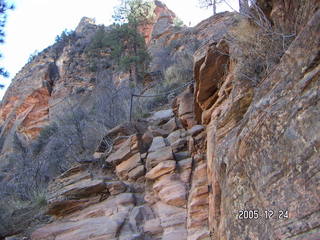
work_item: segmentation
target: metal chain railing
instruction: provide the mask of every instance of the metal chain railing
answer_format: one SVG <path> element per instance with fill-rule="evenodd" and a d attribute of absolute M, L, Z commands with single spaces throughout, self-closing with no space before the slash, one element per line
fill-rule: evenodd
<path fill-rule="evenodd" d="M 173 89 L 169 91 L 153 95 L 145 95 L 131 94 L 130 103 L 130 109 L 129 118 L 130 122 L 132 119 L 132 115 L 133 99 L 134 97 L 141 98 L 150 98 L 154 97 L 167 96 L 175 93 L 179 90 L 185 88 L 190 85 L 194 83 L 194 80 L 192 80 L 179 87 Z"/>

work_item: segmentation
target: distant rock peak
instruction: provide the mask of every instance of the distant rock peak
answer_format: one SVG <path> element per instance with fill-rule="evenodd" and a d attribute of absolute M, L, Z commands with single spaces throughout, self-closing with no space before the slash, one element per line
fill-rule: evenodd
<path fill-rule="evenodd" d="M 75 31 L 77 32 L 75 33 L 79 33 L 83 32 L 83 31 L 87 26 L 91 25 L 95 25 L 95 19 L 93 18 L 86 17 L 82 17 L 82 18 L 79 23 L 78 26 L 77 26 Z"/>

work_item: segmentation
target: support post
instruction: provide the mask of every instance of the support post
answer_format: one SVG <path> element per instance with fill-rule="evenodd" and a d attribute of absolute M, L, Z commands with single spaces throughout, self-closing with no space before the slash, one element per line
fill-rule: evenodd
<path fill-rule="evenodd" d="M 132 94 L 131 93 L 130 104 L 130 108 L 129 119 L 130 123 L 132 119 L 132 114 L 133 100 L 134 95 Z"/>

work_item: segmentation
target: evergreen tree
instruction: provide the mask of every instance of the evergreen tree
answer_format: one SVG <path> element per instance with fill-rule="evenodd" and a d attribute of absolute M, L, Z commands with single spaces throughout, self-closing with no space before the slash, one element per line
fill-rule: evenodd
<path fill-rule="evenodd" d="M 110 36 L 114 42 L 120 39 L 121 43 L 114 45 L 112 53 L 118 60 L 120 68 L 125 71 L 129 71 L 131 80 L 139 84 L 143 74 L 146 70 L 150 57 L 147 51 L 144 38 L 139 31 L 139 27 L 149 23 L 152 21 L 154 7 L 151 2 L 142 0 L 122 0 L 121 5 L 117 8 L 113 17 L 115 21 L 113 31 Z"/>
<path fill-rule="evenodd" d="M 4 39 L 5 35 L 4 28 L 6 23 L 7 15 L 7 10 L 10 10 L 14 8 L 13 5 L 9 5 L 5 0 L 0 0 L 0 43 L 4 43 Z M 5 67 L 0 67 L 0 76 L 7 77 L 9 77 L 9 73 L 3 68 Z M 4 87 L 4 85 L 0 84 L 0 88 Z M 0 58 L 2 56 L 1 52 L 0 54 Z"/>

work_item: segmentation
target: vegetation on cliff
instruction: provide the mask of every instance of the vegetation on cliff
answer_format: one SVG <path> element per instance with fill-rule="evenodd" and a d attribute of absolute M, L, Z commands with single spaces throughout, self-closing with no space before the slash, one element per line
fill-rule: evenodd
<path fill-rule="evenodd" d="M 95 25 L 91 19 L 83 18 L 75 31 L 61 33 L 54 45 L 35 56 L 17 76 L 1 108 L 0 151 L 0 237 L 25 231 L 32 221 L 44 223 L 48 220 L 43 211 L 48 202 L 50 211 L 45 213 L 61 216 L 97 203 L 104 204 L 110 200 L 111 207 L 106 207 L 107 212 L 117 204 L 112 199 L 119 199 L 133 207 L 127 208 L 130 217 L 120 217 L 112 234 L 118 237 L 122 234 L 148 234 L 155 229 L 157 237 L 172 234 L 170 215 L 182 223 L 176 233 L 183 239 L 194 234 L 225 236 L 228 231 L 231 236 L 244 238 L 245 226 L 235 222 L 230 209 L 234 212 L 248 201 L 253 204 L 274 204 L 265 196 L 266 182 L 278 175 L 277 169 L 286 169 L 280 173 L 287 178 L 291 168 L 295 171 L 296 165 L 285 165 L 297 156 L 308 159 L 302 152 L 313 153 L 313 143 L 299 142 L 301 133 L 312 140 L 308 125 L 316 114 L 300 115 L 301 127 L 294 116 L 310 111 L 301 104 L 304 100 L 309 109 L 316 105 L 315 92 L 318 58 L 312 49 L 307 49 L 305 37 L 293 31 L 291 25 L 282 23 L 255 0 L 248 11 L 216 14 L 193 28 L 182 26 L 173 13 L 156 0 L 155 6 L 144 0 L 125 0 L 114 15 L 115 24 L 107 27 Z M 316 19 L 304 32 L 314 48 L 318 39 Z M 255 228 L 257 224 L 248 225 L 255 234 L 263 239 L 268 229 L 274 229 L 273 223 Z M 71 227 L 90 217 L 89 223 L 102 216 L 100 212 L 90 214 L 86 213 L 82 220 L 70 221 Z M 160 223 L 152 231 L 142 225 L 150 220 Z M 98 232 L 99 224 L 87 224 L 89 234 Z M 38 231 L 34 239 L 42 239 L 43 231 Z M 280 156 L 278 161 L 269 160 L 269 156 Z M 275 131 L 259 126 L 261 121 Z M 274 141 L 286 151 L 276 150 Z M 50 180 L 53 187 L 49 191 L 53 196 L 46 191 Z M 130 118 L 139 120 L 119 125 Z M 256 199 L 255 194 L 263 196 L 265 200 Z M 65 225 L 55 219 L 58 228 Z M 283 204 L 282 199 L 277 199 L 276 204 Z M 296 29 L 302 28 L 298 19 Z M 207 130 L 196 123 L 209 126 Z M 106 214 L 104 223 L 111 220 Z M 160 211 L 153 211 L 156 204 Z M 282 167 L 281 158 L 286 159 Z M 168 174 L 168 178 L 157 178 Z M 290 198 L 291 194 L 282 190 Z M 309 210 L 308 203 L 304 207 Z"/>
<path fill-rule="evenodd" d="M 4 42 L 5 33 L 4 29 L 6 22 L 7 16 L 7 12 L 8 10 L 12 10 L 14 7 L 15 6 L 11 5 L 7 2 L 8 1 L 2 0 L 0 2 L 0 44 Z M 9 74 L 5 69 L 5 68 L 1 66 L 0 69 L 0 76 L 8 77 L 9 75 Z M 4 85 L 2 84 L 0 84 L 0 88 L 4 87 Z M 2 56 L 0 52 L 0 59 L 1 57 Z"/>

